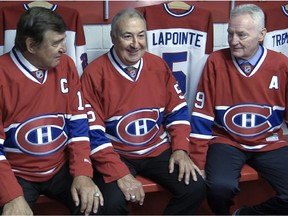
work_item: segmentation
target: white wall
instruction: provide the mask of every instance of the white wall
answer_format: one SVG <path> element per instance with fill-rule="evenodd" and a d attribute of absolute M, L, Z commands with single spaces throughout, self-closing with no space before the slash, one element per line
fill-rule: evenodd
<path fill-rule="evenodd" d="M 108 25 L 84 25 L 84 29 L 86 40 L 87 47 L 87 51 L 89 63 L 96 58 L 105 53 L 109 50 L 112 45 L 110 38 L 110 24 Z M 217 50 L 223 48 L 228 47 L 227 38 L 227 23 L 215 23 L 214 26 L 214 50 Z"/>

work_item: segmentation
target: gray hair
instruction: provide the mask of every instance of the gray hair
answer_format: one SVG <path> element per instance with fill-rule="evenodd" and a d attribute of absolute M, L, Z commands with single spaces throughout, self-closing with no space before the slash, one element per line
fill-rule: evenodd
<path fill-rule="evenodd" d="M 260 29 L 265 28 L 265 16 L 263 11 L 261 8 L 254 4 L 242 4 L 237 6 L 231 11 L 230 16 L 230 18 L 245 14 L 249 14 L 252 18 L 254 21 L 255 25 L 259 27 Z"/>
<path fill-rule="evenodd" d="M 121 18 L 127 16 L 129 18 L 139 18 L 143 21 L 145 26 L 145 31 L 146 29 L 146 21 L 142 14 L 137 9 L 131 8 L 126 8 L 128 9 L 124 9 L 119 12 L 113 17 L 111 25 L 111 32 L 113 35 L 117 34 L 119 21 Z"/>

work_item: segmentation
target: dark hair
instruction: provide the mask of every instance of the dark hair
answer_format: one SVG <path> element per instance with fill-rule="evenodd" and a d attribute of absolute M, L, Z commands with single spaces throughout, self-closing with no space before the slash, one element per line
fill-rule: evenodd
<path fill-rule="evenodd" d="M 35 43 L 35 46 L 39 46 L 42 42 L 45 34 L 47 30 L 55 31 L 60 33 L 64 33 L 67 28 L 65 23 L 61 16 L 55 12 L 50 9 L 42 7 L 32 7 L 23 14 L 20 18 L 17 25 L 15 43 L 15 47 L 22 52 L 27 50 L 25 41 L 29 37 L 33 39 Z"/>

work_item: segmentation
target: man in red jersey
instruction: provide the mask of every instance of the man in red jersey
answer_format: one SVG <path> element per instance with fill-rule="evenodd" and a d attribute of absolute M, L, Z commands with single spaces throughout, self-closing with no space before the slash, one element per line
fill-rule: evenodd
<path fill-rule="evenodd" d="M 257 170 L 259 174 L 269 182 L 275 190 L 277 195 L 263 203 L 249 207 L 244 207 L 236 211 L 235 214 L 251 215 L 258 214 L 265 214 L 272 215 L 279 214 L 286 215 L 288 211 L 288 168 L 286 164 L 288 159 L 288 143 L 283 138 L 282 125 L 284 121 L 288 122 L 287 106 L 288 102 L 287 94 L 288 90 L 288 64 L 287 57 L 282 54 L 267 49 L 261 45 L 266 33 L 264 12 L 259 7 L 253 4 L 244 4 L 236 7 L 232 10 L 228 27 L 228 38 L 229 48 L 216 51 L 209 56 L 197 89 L 191 121 L 192 130 L 191 137 L 191 149 L 192 157 L 201 170 L 205 169 L 207 186 L 207 196 L 209 205 L 214 213 L 223 215 L 230 214 L 230 207 L 233 203 L 233 197 L 240 191 L 239 182 L 241 169 L 245 163 Z"/>
<path fill-rule="evenodd" d="M 1 91 L 0 108 L 0 170 L 1 174 L 0 181 L 0 199 L 1 213 L 5 215 L 33 215 L 31 208 L 41 193 L 49 197 L 61 201 L 71 210 L 71 214 L 88 214 L 92 212 L 96 212 L 99 204 L 103 204 L 103 198 L 98 188 L 91 179 L 93 170 L 89 156 L 90 151 L 87 116 L 84 110 L 80 88 L 80 83 L 76 68 L 72 59 L 63 53 L 66 53 L 65 36 L 66 26 L 62 18 L 57 13 L 43 7 L 33 7 L 25 12 L 18 21 L 15 46 L 10 52 L 0 57 L 0 87 Z"/>
<path fill-rule="evenodd" d="M 114 45 L 109 52 L 95 60 L 87 66 L 81 79 L 90 125 L 91 157 L 96 169 L 101 175 L 95 175 L 96 182 L 103 194 L 105 201 L 105 207 L 98 210 L 103 214 L 113 215 L 118 214 L 128 214 L 127 201 L 143 204 L 145 195 L 141 183 L 135 178 L 135 174 L 140 174 L 153 180 L 169 190 L 173 195 L 163 214 L 195 214 L 205 195 L 205 183 L 200 174 L 198 169 L 188 155 L 189 147 L 189 135 L 191 130 L 187 105 L 183 95 L 170 69 L 163 59 L 146 51 L 146 22 L 140 12 L 134 9 L 127 9 L 120 12 L 113 18 L 111 28 L 111 38 Z"/>

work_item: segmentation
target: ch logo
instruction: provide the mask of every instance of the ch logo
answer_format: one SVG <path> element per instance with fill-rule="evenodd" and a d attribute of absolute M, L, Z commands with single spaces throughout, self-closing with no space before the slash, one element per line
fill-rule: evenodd
<path fill-rule="evenodd" d="M 144 145 L 146 144 L 155 137 L 159 130 L 159 127 L 157 123 L 159 120 L 159 110 L 157 109 L 141 109 L 124 116 L 120 119 L 117 125 L 117 134 L 121 141 L 128 144 L 135 145 Z"/>
<path fill-rule="evenodd" d="M 63 115 L 47 115 L 29 119 L 28 121 L 24 122 L 18 126 L 15 132 L 15 142 L 18 147 L 25 153 L 37 156 L 47 155 L 55 152 L 63 146 L 64 146 L 68 138 L 65 132 L 64 133 L 65 120 Z"/>
<path fill-rule="evenodd" d="M 223 118 L 225 126 L 230 132 L 239 136 L 250 137 L 256 136 L 263 133 L 267 132 L 271 127 L 271 123 L 267 120 L 271 115 L 272 111 L 271 107 L 251 104 L 243 104 L 237 105 L 232 107 L 227 110 Z"/>

